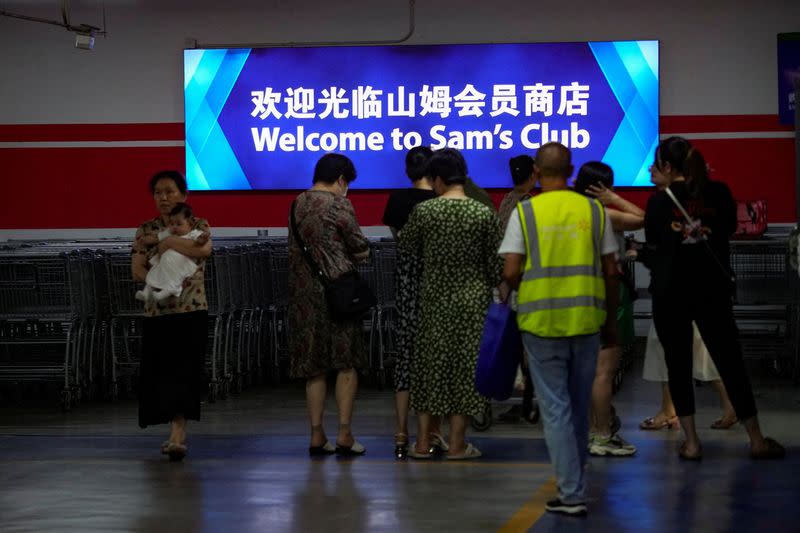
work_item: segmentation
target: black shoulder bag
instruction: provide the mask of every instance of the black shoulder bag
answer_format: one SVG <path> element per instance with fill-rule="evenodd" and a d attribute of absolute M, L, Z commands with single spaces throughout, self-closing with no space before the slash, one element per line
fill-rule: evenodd
<path fill-rule="evenodd" d="M 298 229 L 295 216 L 296 201 L 292 203 L 291 214 L 291 222 L 293 234 L 301 249 L 304 257 L 312 272 L 320 281 L 324 288 L 331 319 L 338 322 L 352 321 L 358 319 L 376 304 L 376 298 L 365 280 L 361 278 L 357 270 L 346 272 L 336 279 L 332 280 L 328 278 L 314 260 L 309 249 L 303 240 Z"/>

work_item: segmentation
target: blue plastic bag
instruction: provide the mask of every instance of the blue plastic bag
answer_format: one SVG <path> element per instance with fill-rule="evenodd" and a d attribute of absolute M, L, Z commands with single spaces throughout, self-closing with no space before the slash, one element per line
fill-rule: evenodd
<path fill-rule="evenodd" d="M 479 353 L 475 377 L 475 383 L 477 391 L 487 397 L 500 401 L 508 399 L 513 392 L 517 369 L 522 349 L 522 343 L 516 320 L 516 314 L 506 303 L 492 303 L 489 307 L 484 326 Z"/>

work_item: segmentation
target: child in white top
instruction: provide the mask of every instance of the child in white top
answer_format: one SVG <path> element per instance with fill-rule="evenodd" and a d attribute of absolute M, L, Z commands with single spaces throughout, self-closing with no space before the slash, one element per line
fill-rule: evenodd
<path fill-rule="evenodd" d="M 171 296 L 179 296 L 183 289 L 183 282 L 197 271 L 198 266 L 195 260 L 184 255 L 173 249 L 169 249 L 162 253 L 154 256 L 149 261 L 151 267 L 146 277 L 146 286 L 135 294 L 136 299 L 144 301 L 150 300 L 161 301 Z M 159 242 L 171 235 L 195 241 L 201 241 L 204 237 L 204 232 L 192 229 L 191 221 L 193 214 L 191 207 L 184 203 L 178 203 L 169 214 L 169 227 L 158 234 Z"/>

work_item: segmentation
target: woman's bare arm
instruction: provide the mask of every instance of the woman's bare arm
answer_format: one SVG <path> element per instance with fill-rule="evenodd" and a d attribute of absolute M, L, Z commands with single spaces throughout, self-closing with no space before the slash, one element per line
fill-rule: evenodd
<path fill-rule="evenodd" d="M 623 198 L 613 191 L 601 185 L 592 185 L 587 188 L 587 193 L 596 198 L 605 206 L 612 206 L 622 212 L 625 213 L 638 216 L 643 219 L 645 215 L 645 211 L 633 203 Z"/>
<path fill-rule="evenodd" d="M 635 214 L 619 211 L 615 209 L 605 209 L 612 224 L 612 228 L 616 231 L 635 231 L 644 227 L 644 215 L 639 216 Z"/>
<path fill-rule="evenodd" d="M 159 242 L 159 252 L 160 254 L 169 249 L 173 249 L 185 256 L 196 259 L 203 259 L 209 257 L 212 252 L 212 241 L 209 239 L 204 243 L 181 238 L 174 236 L 170 236 Z"/>
<path fill-rule="evenodd" d="M 144 282 L 148 272 L 147 263 L 147 259 L 146 255 L 137 253 L 132 256 L 131 265 L 132 276 L 134 281 Z"/>

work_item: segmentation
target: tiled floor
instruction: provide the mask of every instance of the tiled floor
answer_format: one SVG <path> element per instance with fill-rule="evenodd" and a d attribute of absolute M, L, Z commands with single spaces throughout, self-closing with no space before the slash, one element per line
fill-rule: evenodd
<path fill-rule="evenodd" d="M 800 425 L 800 387 L 761 385 L 756 389 L 765 431 L 788 445 L 789 457 L 781 462 L 755 463 L 747 457 L 746 437 L 741 427 L 726 431 L 701 430 L 706 458 L 699 464 L 678 461 L 679 431 L 642 432 L 636 429 L 639 420 L 656 412 L 660 397 L 657 386 L 643 383 L 631 372 L 614 402 L 624 421 L 622 435 L 640 447 L 635 458 L 593 458 L 590 463 L 590 515 L 583 519 L 557 517 L 543 513 L 543 502 L 555 493 L 540 426 L 495 423 L 488 431 L 469 435 L 486 456 L 475 462 L 398 462 L 392 458 L 393 402 L 389 392 L 361 391 L 353 429 L 369 450 L 365 458 L 311 460 L 306 456 L 307 438 L 302 386 L 251 390 L 238 397 L 205 407 L 203 421 L 191 426 L 189 458 L 182 464 L 169 464 L 157 453 L 165 428 L 137 429 L 135 403 L 84 405 L 65 415 L 48 408 L 0 408 L 0 531 L 138 531 L 327 532 L 644 531 L 800 531 Z M 718 413 L 710 386 L 698 388 L 698 423 L 706 428 Z M 330 412 L 326 420 L 332 434 L 336 417 Z"/>

